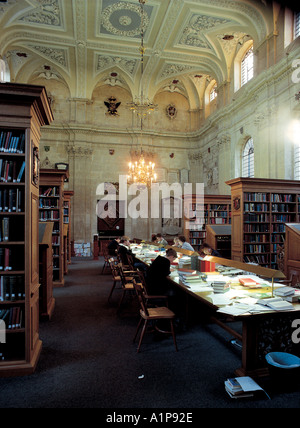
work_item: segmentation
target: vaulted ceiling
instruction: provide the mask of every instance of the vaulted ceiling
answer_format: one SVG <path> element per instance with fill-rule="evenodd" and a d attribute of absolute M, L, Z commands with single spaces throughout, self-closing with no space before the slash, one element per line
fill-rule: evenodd
<path fill-rule="evenodd" d="M 0 2 L 0 57 L 5 58 L 10 66 L 12 81 L 28 83 L 36 76 L 59 79 L 67 85 L 72 97 L 90 98 L 95 87 L 101 83 L 107 82 L 111 85 L 119 85 L 129 90 L 133 97 L 139 92 L 141 21 L 142 8 L 138 0 L 9 0 Z M 208 0 L 147 0 L 145 4 L 144 36 L 145 44 L 144 83 L 147 93 L 150 98 L 165 87 L 175 81 L 183 81 L 186 87 L 196 85 L 195 80 L 206 79 L 215 79 L 219 84 L 228 79 L 237 47 L 251 38 L 257 46 L 272 31 L 273 21 L 272 8 L 264 1 Z"/>

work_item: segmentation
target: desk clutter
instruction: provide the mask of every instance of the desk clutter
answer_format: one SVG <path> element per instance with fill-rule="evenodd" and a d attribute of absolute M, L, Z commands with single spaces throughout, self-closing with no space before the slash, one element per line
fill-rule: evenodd
<path fill-rule="evenodd" d="M 191 269 L 195 264 L 195 255 L 189 256 L 178 253 L 178 262 L 173 263 L 170 278 L 179 285 L 187 288 L 189 292 L 194 293 L 199 295 L 217 307 L 217 312 L 235 316 L 246 314 L 252 314 L 269 312 L 274 311 L 290 311 L 294 310 L 293 303 L 298 303 L 300 298 L 300 290 L 286 286 L 281 283 L 272 282 L 271 278 L 262 278 L 258 275 L 251 273 L 252 268 L 252 264 L 243 264 L 248 271 L 240 269 L 235 267 L 225 266 L 198 257 L 197 269 Z M 154 259 L 159 255 L 165 256 L 165 248 L 146 245 L 133 245 L 131 249 L 135 256 L 147 264 L 151 264 Z"/>

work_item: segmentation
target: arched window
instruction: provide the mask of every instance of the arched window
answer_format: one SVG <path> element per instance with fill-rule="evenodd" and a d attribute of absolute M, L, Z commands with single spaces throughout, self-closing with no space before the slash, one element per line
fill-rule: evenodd
<path fill-rule="evenodd" d="M 300 142 L 296 143 L 298 144 L 295 144 L 294 155 L 294 179 L 296 180 L 300 180 Z"/>
<path fill-rule="evenodd" d="M 241 65 L 241 86 L 242 86 L 246 83 L 253 78 L 253 46 L 251 46 L 251 48 L 247 51 L 242 60 Z"/>
<path fill-rule="evenodd" d="M 294 38 L 298 38 L 296 37 L 300 36 L 300 12 L 296 12 L 294 16 Z"/>
<path fill-rule="evenodd" d="M 253 139 L 249 138 L 246 143 L 243 149 L 242 156 L 242 176 L 244 177 L 248 177 L 253 178 L 254 176 L 254 148 Z"/>
<path fill-rule="evenodd" d="M 211 103 L 217 96 L 217 85 L 215 82 L 215 84 L 212 88 L 210 92 L 209 98 Z"/>
<path fill-rule="evenodd" d="M 5 76 L 6 66 L 4 60 L 0 58 L 0 82 L 5 82 Z"/>

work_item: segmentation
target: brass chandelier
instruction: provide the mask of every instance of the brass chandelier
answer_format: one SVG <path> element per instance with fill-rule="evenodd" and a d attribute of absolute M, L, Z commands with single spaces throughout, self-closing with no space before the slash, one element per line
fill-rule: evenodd
<path fill-rule="evenodd" d="M 141 85 L 140 83 L 141 93 L 140 97 L 136 97 L 135 100 L 127 104 L 129 109 L 133 111 L 137 115 L 140 120 L 140 151 L 138 160 L 134 162 L 130 162 L 127 178 L 129 184 L 135 183 L 142 187 L 146 186 L 150 187 L 152 183 L 156 181 L 157 177 L 155 170 L 155 164 L 151 161 L 147 163 L 144 154 L 142 147 L 143 131 L 143 118 L 157 109 L 157 106 L 144 97 L 143 86 L 144 60 L 145 47 L 144 46 L 144 5 L 147 0 L 139 0 L 141 7 L 141 45 L 139 50 L 141 55 Z"/>

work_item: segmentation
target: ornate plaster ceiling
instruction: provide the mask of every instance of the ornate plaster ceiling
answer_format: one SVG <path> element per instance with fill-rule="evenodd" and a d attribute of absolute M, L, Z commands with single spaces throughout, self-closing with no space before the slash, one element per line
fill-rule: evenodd
<path fill-rule="evenodd" d="M 139 92 L 140 57 L 141 7 L 137 0 L 8 0 L 0 3 L 0 57 L 5 58 L 10 65 L 11 79 L 20 82 L 30 82 L 36 75 L 62 80 L 69 88 L 71 96 L 75 98 L 90 98 L 95 87 L 106 82 L 112 85 L 119 85 L 129 90 L 133 97 Z M 147 93 L 150 98 L 165 87 L 171 87 L 174 81 L 187 87 L 196 79 L 215 79 L 220 84 L 228 79 L 237 46 L 251 37 L 257 45 L 272 31 L 272 11 L 265 1 L 209 0 L 147 0 L 144 8 L 146 16 L 145 23 L 145 48 L 144 83 Z"/>

